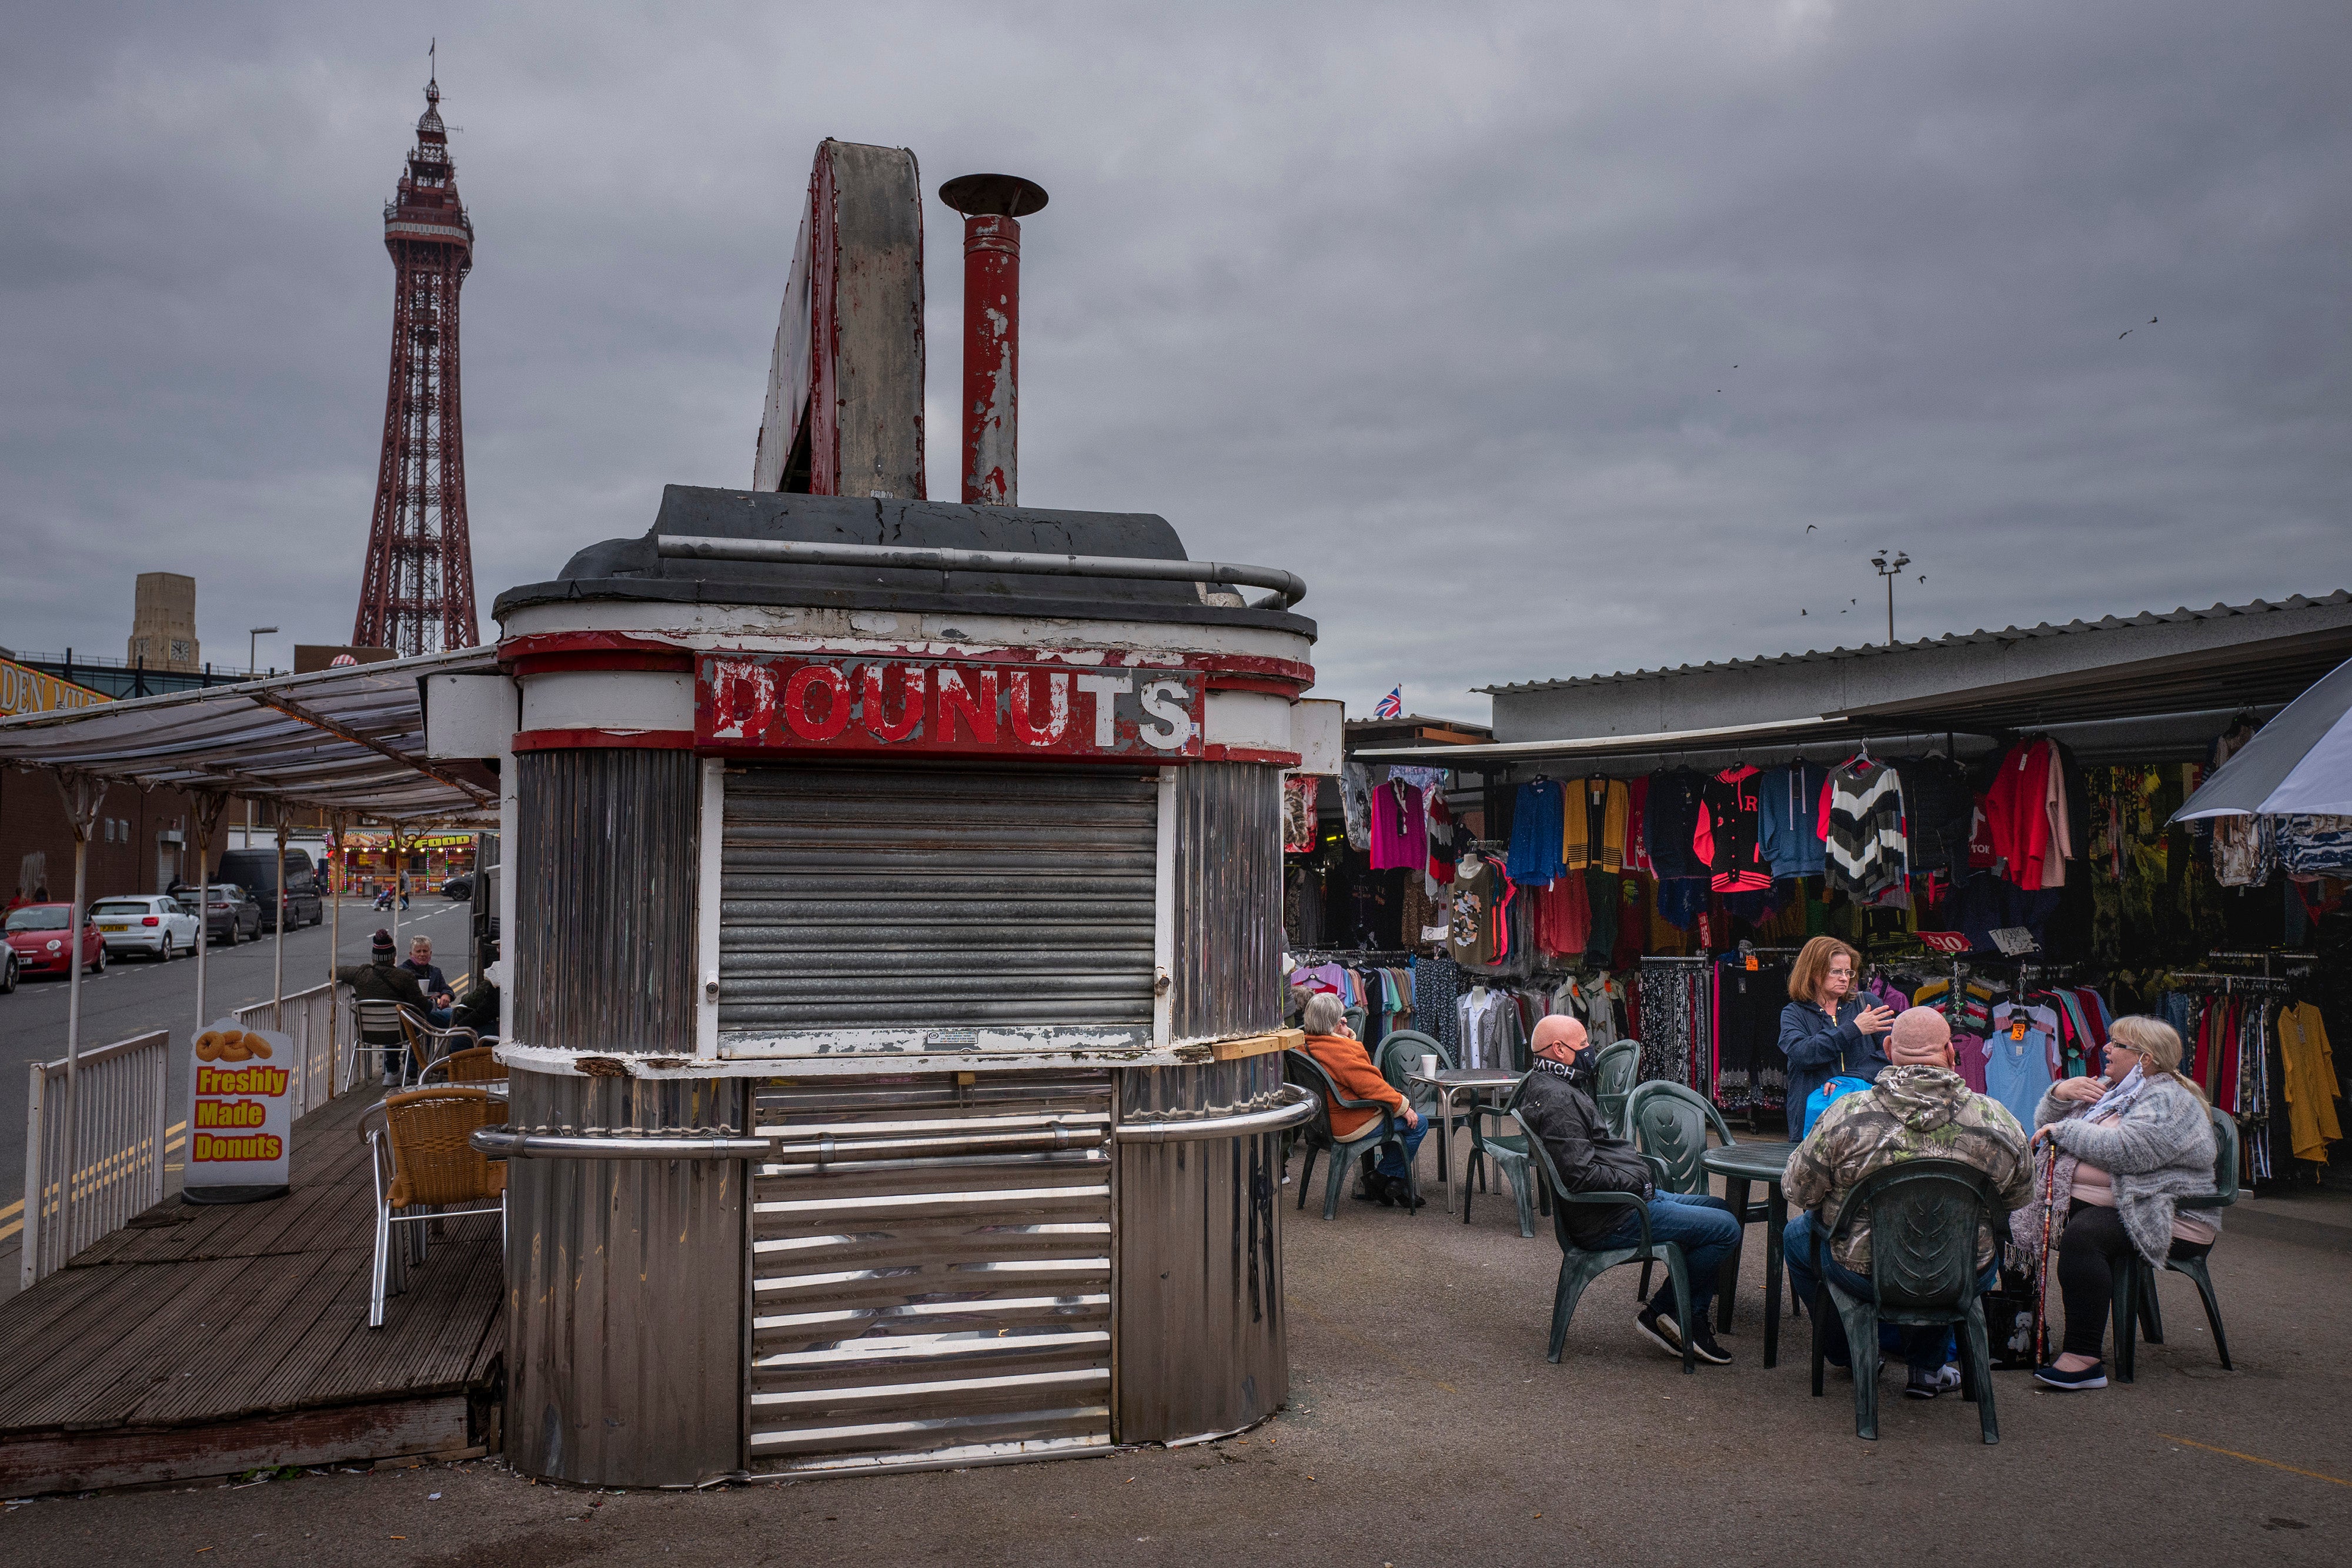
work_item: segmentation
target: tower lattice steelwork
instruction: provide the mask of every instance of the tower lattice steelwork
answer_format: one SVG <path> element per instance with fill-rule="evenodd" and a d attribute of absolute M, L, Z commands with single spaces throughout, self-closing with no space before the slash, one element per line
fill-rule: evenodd
<path fill-rule="evenodd" d="M 403 656 L 476 644 L 478 632 L 466 504 L 459 375 L 459 293 L 471 264 L 473 228 L 457 191 L 446 130 L 438 112 L 437 76 L 425 89 L 426 104 L 396 197 L 384 208 L 385 243 L 395 269 L 394 317 L 383 435 L 366 563 L 352 640 L 355 645 L 387 647 Z"/>

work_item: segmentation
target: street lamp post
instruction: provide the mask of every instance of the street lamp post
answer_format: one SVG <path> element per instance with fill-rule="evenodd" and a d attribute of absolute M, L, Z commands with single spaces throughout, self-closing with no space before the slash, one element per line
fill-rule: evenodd
<path fill-rule="evenodd" d="M 1894 581 L 1911 562 L 1907 554 L 1882 550 L 1872 559 L 1872 564 L 1886 584 L 1888 646 L 1895 645 Z"/>
<path fill-rule="evenodd" d="M 264 634 L 276 634 L 280 629 L 274 625 L 249 628 L 248 680 L 257 674 L 257 636 Z M 246 830 L 243 848 L 249 850 L 255 825 L 254 802 L 249 795 L 246 800 Z"/>

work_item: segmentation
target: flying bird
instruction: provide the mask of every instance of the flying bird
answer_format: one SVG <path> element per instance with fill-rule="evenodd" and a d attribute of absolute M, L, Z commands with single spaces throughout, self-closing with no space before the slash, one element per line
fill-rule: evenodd
<path fill-rule="evenodd" d="M 1809 532 L 1815 531 L 1817 525 L 1807 525 L 1805 531 Z"/>
<path fill-rule="evenodd" d="M 2159 319 L 2156 317 L 2151 317 L 2150 320 L 2148 324 L 2158 324 Z M 1736 366 L 1733 368 L 1737 368 Z"/>
<path fill-rule="evenodd" d="M 2119 335 L 2118 340 L 2125 337 L 2128 337 L 2134 329 L 2126 329 Z"/>
<path fill-rule="evenodd" d="M 1858 604 L 1858 598 L 1850 599 L 1850 604 Z"/>
<path fill-rule="evenodd" d="M 1801 616 L 1804 616 L 1809 614 L 1809 611 L 1805 609 L 1801 608 Z"/>
<path fill-rule="evenodd" d="M 1920 583 L 1924 583 L 1926 580 L 1925 574 L 1920 574 L 1917 580 Z"/>

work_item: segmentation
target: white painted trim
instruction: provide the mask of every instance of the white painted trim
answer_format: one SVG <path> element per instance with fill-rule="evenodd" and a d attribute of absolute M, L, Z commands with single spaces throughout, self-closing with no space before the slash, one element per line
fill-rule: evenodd
<path fill-rule="evenodd" d="M 501 989 L 503 1022 L 510 1028 L 525 979 L 519 967 L 519 892 L 517 873 L 521 821 L 520 798 L 520 770 L 516 755 L 511 748 L 510 740 L 499 752 L 499 862 L 498 889 L 500 958 L 491 968 L 490 980 Z M 520 693 L 512 700 L 519 718 Z"/>
<path fill-rule="evenodd" d="M 1164 766 L 1159 772 L 1157 840 L 1155 862 L 1153 1046 L 1157 1050 L 1167 1051 L 1171 1037 L 1175 911 L 1177 883 L 1177 768 Z"/>
<path fill-rule="evenodd" d="M 701 761 L 698 845 L 698 861 L 696 959 L 696 1055 L 715 1059 L 719 1053 L 719 999 L 723 828 L 724 762 L 711 758 Z"/>

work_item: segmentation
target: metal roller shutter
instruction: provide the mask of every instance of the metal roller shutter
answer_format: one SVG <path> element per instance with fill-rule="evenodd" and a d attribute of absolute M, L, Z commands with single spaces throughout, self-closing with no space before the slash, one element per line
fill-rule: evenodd
<path fill-rule="evenodd" d="M 782 1138 L 782 1160 L 752 1163 L 749 1452 L 754 1474 L 969 1464 L 1105 1447 L 1111 1441 L 1112 1104 L 1107 1071 L 993 1075 L 961 1088 L 936 1078 L 915 1083 L 761 1088 L 754 1103 L 758 1131 Z"/>
<path fill-rule="evenodd" d="M 1087 1045 L 1148 1040 L 1152 1022 L 1157 776 L 1136 770 L 832 768 L 730 768 L 724 779 L 719 1022 L 722 1036 L 841 1050 L 877 1042 L 873 1036 L 971 1031 L 951 1043 L 1048 1044 L 1055 1034 L 1083 1033 Z"/>

